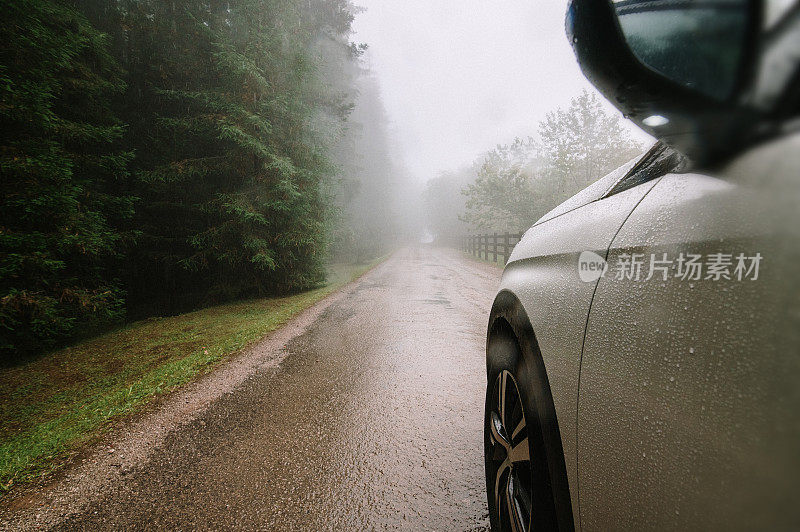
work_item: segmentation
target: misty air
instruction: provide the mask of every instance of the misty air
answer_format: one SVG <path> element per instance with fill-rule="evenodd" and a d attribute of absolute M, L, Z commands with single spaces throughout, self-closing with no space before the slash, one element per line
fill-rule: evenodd
<path fill-rule="evenodd" d="M 800 278 L 800 4 L 795 0 L 514 0 L 502 3 L 406 0 L 6 0 L 0 33 L 0 530 L 407 530 L 411 531 L 786 530 L 800 528 Z"/>

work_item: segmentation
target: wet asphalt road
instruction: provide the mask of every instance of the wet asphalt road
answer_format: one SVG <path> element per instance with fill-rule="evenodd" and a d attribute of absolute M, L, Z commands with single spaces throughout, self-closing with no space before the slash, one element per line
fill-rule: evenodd
<path fill-rule="evenodd" d="M 472 261 L 451 250 L 416 248 L 402 250 L 350 287 L 304 333 L 287 343 L 288 356 L 275 369 L 262 369 L 212 405 L 189 425 L 169 435 L 147 462 L 78 513 L 59 525 L 59 529 L 181 529 L 348 530 L 392 529 L 415 530 L 488 530 L 482 463 L 482 414 L 485 382 L 484 337 L 489 308 L 499 281 L 500 269 Z"/>

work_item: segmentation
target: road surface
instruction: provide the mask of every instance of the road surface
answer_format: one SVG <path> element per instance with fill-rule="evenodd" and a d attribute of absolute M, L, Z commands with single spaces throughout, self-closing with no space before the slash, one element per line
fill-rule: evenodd
<path fill-rule="evenodd" d="M 144 529 L 384 530 L 489 530 L 483 478 L 482 417 L 485 381 L 484 338 L 489 309 L 499 281 L 500 270 L 449 250 L 421 247 L 398 251 L 388 260 L 282 333 L 243 355 L 237 370 L 224 367 L 184 398 L 179 394 L 169 401 L 195 405 L 182 421 L 179 407 L 172 405 L 172 422 L 147 428 L 148 419 L 139 421 L 137 443 L 110 443 L 83 463 L 84 472 L 62 480 L 54 495 L 29 502 L 8 525 L 54 527 L 59 530 Z M 197 397 L 216 389 L 218 397 L 198 403 Z M 239 376 L 218 384 L 226 372 Z M 246 363 L 248 356 L 260 357 L 259 363 Z"/>

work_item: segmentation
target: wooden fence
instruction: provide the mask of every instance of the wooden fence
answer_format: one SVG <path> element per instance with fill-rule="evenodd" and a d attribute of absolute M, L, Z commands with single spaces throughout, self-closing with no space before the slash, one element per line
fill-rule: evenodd
<path fill-rule="evenodd" d="M 498 257 L 502 258 L 503 265 L 507 262 L 514 247 L 521 240 L 523 233 L 514 234 L 510 233 L 492 233 L 494 234 L 472 235 L 462 237 L 461 246 L 462 251 L 472 254 L 473 256 L 498 263 Z"/>

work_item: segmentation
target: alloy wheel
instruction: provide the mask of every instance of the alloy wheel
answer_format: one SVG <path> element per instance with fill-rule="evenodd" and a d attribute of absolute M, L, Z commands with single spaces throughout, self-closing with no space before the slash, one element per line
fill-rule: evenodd
<path fill-rule="evenodd" d="M 489 471 L 494 480 L 492 493 L 495 515 L 502 531 L 529 532 L 532 522 L 532 482 L 528 433 L 524 410 L 515 378 L 508 370 L 502 370 L 496 379 L 487 410 L 487 418 L 489 439 L 487 452 Z"/>

